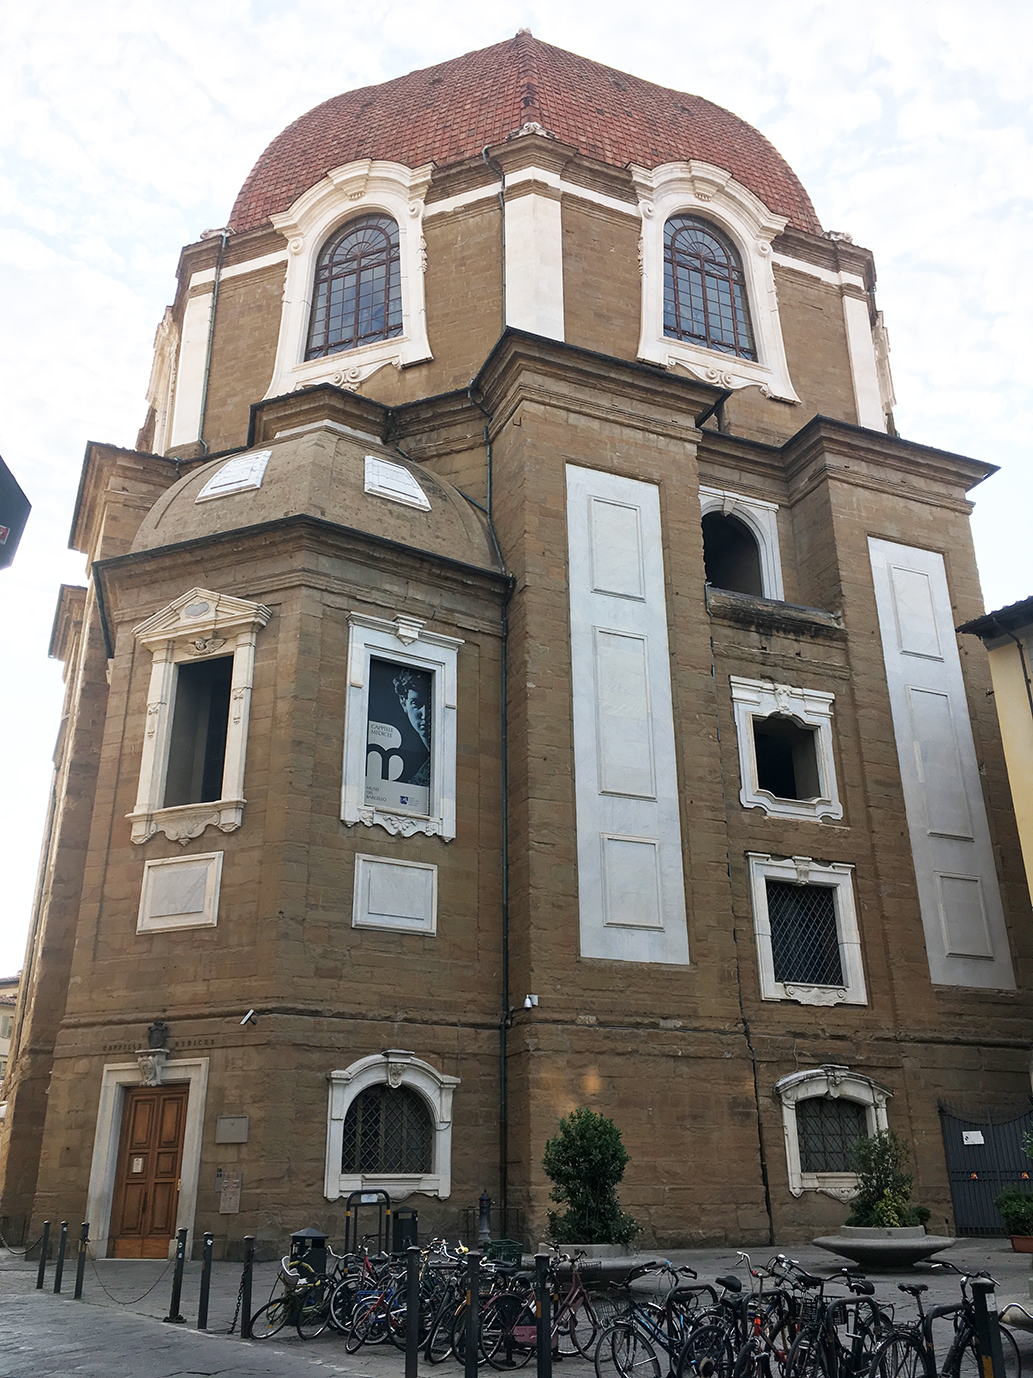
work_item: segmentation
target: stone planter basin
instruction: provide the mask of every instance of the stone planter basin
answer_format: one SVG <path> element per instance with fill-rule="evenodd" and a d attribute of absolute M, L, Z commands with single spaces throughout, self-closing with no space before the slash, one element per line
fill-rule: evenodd
<path fill-rule="evenodd" d="M 838 1234 L 816 1238 L 812 1241 L 817 1247 L 842 1256 L 866 1268 L 881 1270 L 908 1267 L 954 1245 L 957 1239 L 927 1234 L 923 1226 L 894 1228 L 842 1226 Z"/>

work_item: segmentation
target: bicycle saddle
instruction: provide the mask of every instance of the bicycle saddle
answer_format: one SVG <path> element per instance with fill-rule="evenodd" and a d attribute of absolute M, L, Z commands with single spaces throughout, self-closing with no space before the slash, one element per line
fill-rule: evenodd
<path fill-rule="evenodd" d="M 806 1288 L 821 1287 L 827 1279 L 801 1271 L 796 1275 L 796 1281 L 801 1287 Z"/>
<path fill-rule="evenodd" d="M 874 1285 L 864 1279 L 854 1279 L 848 1283 L 850 1291 L 857 1295 L 868 1296 L 874 1295 L 875 1289 Z"/>
<path fill-rule="evenodd" d="M 739 1293 L 742 1289 L 742 1283 L 740 1279 L 732 1275 L 724 1275 L 716 1278 L 717 1283 L 727 1290 L 733 1293 Z"/>
<path fill-rule="evenodd" d="M 898 1283 L 898 1290 L 908 1293 L 916 1298 L 922 1293 L 928 1291 L 928 1284 L 916 1284 Z"/>

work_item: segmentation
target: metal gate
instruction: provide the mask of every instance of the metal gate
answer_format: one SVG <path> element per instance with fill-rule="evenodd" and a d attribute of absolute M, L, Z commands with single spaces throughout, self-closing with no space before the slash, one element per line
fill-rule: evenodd
<path fill-rule="evenodd" d="M 940 1103 L 939 1108 L 954 1213 L 956 1234 L 960 1236 L 983 1236 L 1006 1235 L 1008 1231 L 994 1204 L 995 1199 L 1006 1186 L 1013 1185 L 1033 1190 L 1033 1162 L 1022 1149 L 1022 1136 L 1033 1128 L 1033 1104 L 1032 1100 L 1020 1113 L 982 1111 L 978 1118 L 971 1118 Z"/>

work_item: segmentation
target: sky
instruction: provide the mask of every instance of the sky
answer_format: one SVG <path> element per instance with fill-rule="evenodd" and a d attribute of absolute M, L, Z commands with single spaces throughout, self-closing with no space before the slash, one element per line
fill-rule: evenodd
<path fill-rule="evenodd" d="M 377 83 L 531 29 L 536 37 L 666 86 L 693 92 L 732 110 L 764 132 L 798 173 L 825 228 L 844 231 L 875 253 L 878 301 L 890 334 L 899 431 L 906 438 L 991 461 L 1002 471 L 975 491 L 974 531 L 987 608 L 1033 594 L 1030 564 L 1030 351 L 1033 148 L 1028 54 L 1033 48 L 1033 6 L 1020 0 L 733 1 L 629 8 L 612 0 L 491 3 L 325 0 L 39 0 L 33 5 L 0 4 L 0 452 L 34 503 L 14 568 L 0 572 L 0 711 L 6 789 L 0 792 L 0 976 L 21 967 L 62 704 L 62 666 L 46 657 L 59 584 L 85 582 L 85 560 L 66 546 L 84 448 L 88 439 L 132 446 L 143 419 L 154 331 L 173 294 L 179 249 L 226 221 L 236 192 L 266 144 L 299 114 L 340 91 Z"/>

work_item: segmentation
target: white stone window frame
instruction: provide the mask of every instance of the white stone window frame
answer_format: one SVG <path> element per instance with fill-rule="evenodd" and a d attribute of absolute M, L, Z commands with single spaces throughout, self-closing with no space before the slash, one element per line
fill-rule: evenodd
<path fill-rule="evenodd" d="M 431 359 L 426 317 L 425 292 L 426 246 L 423 232 L 424 202 L 433 167 L 429 164 L 413 169 L 395 162 L 365 159 L 338 166 L 296 200 L 288 210 L 270 217 L 275 228 L 286 238 L 288 250 L 281 319 L 275 362 L 267 397 L 280 396 L 301 387 L 326 382 L 353 389 L 386 363 L 401 368 Z M 349 221 L 376 212 L 390 216 L 399 227 L 400 283 L 403 328 L 401 335 L 309 360 L 305 360 L 318 256 L 328 239 Z"/>
<path fill-rule="evenodd" d="M 388 1049 L 378 1054 L 363 1057 L 346 1068 L 329 1072 L 328 1127 L 324 1194 L 331 1202 L 361 1189 L 384 1189 L 395 1202 L 417 1192 L 443 1199 L 450 1195 L 451 1175 L 452 1103 L 454 1088 L 460 1084 L 461 1078 L 442 1073 L 407 1050 Z M 352 1103 L 365 1089 L 383 1083 L 394 1089 L 406 1087 L 421 1097 L 430 1113 L 432 1129 L 431 1171 L 425 1174 L 345 1173 L 341 1169 L 345 1118 Z"/>
<path fill-rule="evenodd" d="M 345 711 L 341 820 L 347 825 L 381 826 L 392 835 L 410 836 L 420 832 L 450 841 L 456 832 L 457 659 L 462 640 L 426 631 L 422 620 L 399 614 L 393 621 L 352 612 L 350 620 L 347 693 Z M 430 804 L 427 813 L 385 810 L 365 803 L 369 666 L 373 657 L 431 673 L 432 692 Z"/>
<path fill-rule="evenodd" d="M 641 328 L 638 358 L 668 368 L 679 365 L 703 381 L 725 388 L 759 387 L 764 396 L 795 404 L 800 401 L 790 378 L 780 323 L 771 242 L 788 224 L 787 218 L 773 214 L 756 195 L 737 182 L 728 171 L 698 160 L 665 164 L 651 170 L 632 164 L 630 169 L 639 201 L 641 220 L 640 260 L 642 284 Z M 663 320 L 664 278 L 664 229 L 672 215 L 691 214 L 710 221 L 731 239 L 741 258 L 758 360 L 749 360 L 665 336 Z"/>
<path fill-rule="evenodd" d="M 716 512 L 724 516 L 733 516 L 742 522 L 756 539 L 758 549 L 763 596 L 778 601 L 785 601 L 777 520 L 778 504 L 720 489 L 699 485 L 701 517 Z"/>
<path fill-rule="evenodd" d="M 138 793 L 135 808 L 129 815 L 132 842 L 141 845 L 160 832 L 183 845 L 212 826 L 229 833 L 241 827 L 244 806 L 243 787 L 247 737 L 257 635 L 272 614 L 265 605 L 195 587 L 134 628 L 134 636 L 153 656 L 148 697 Z M 179 665 L 203 658 L 233 655 L 230 706 L 220 800 L 164 807 L 162 803 L 165 790 Z"/>
<path fill-rule="evenodd" d="M 834 694 L 762 680 L 734 676 L 729 676 L 737 736 L 741 783 L 740 802 L 745 808 L 761 808 L 770 816 L 819 822 L 823 818 L 837 820 L 843 818 L 843 808 L 839 797 L 834 756 L 832 726 Z M 753 726 L 755 720 L 764 720 L 774 715 L 791 718 L 802 727 L 813 729 L 819 795 L 811 799 L 783 799 L 760 787 Z"/>
<path fill-rule="evenodd" d="M 223 858 L 224 854 L 219 851 L 170 858 L 154 859 L 145 861 L 136 933 L 167 932 L 217 926 Z M 203 906 L 201 910 L 180 912 L 173 915 L 156 916 L 152 914 L 154 881 L 163 873 L 183 867 L 205 868 Z"/>
<path fill-rule="evenodd" d="M 866 1005 L 867 997 L 853 884 L 854 866 L 840 863 L 822 863 L 805 856 L 775 857 L 767 853 L 747 852 L 749 881 L 758 958 L 761 998 L 765 1000 L 795 1001 L 803 1005 L 825 1007 L 843 1004 Z M 805 983 L 783 983 L 775 979 L 766 883 L 769 879 L 800 885 L 821 885 L 833 891 L 841 966 L 845 985 L 840 986 Z"/>
<path fill-rule="evenodd" d="M 839 1065 L 826 1065 L 819 1068 L 800 1071 L 782 1078 L 775 1084 L 774 1092 L 781 1105 L 790 1193 L 798 1198 L 806 1191 L 820 1192 L 844 1202 L 856 1195 L 858 1180 L 855 1173 L 806 1173 L 802 1172 L 796 1107 L 803 1100 L 817 1098 L 845 1099 L 859 1103 L 865 1108 L 868 1136 L 889 1129 L 886 1105 L 892 1093 L 865 1076 Z"/>

